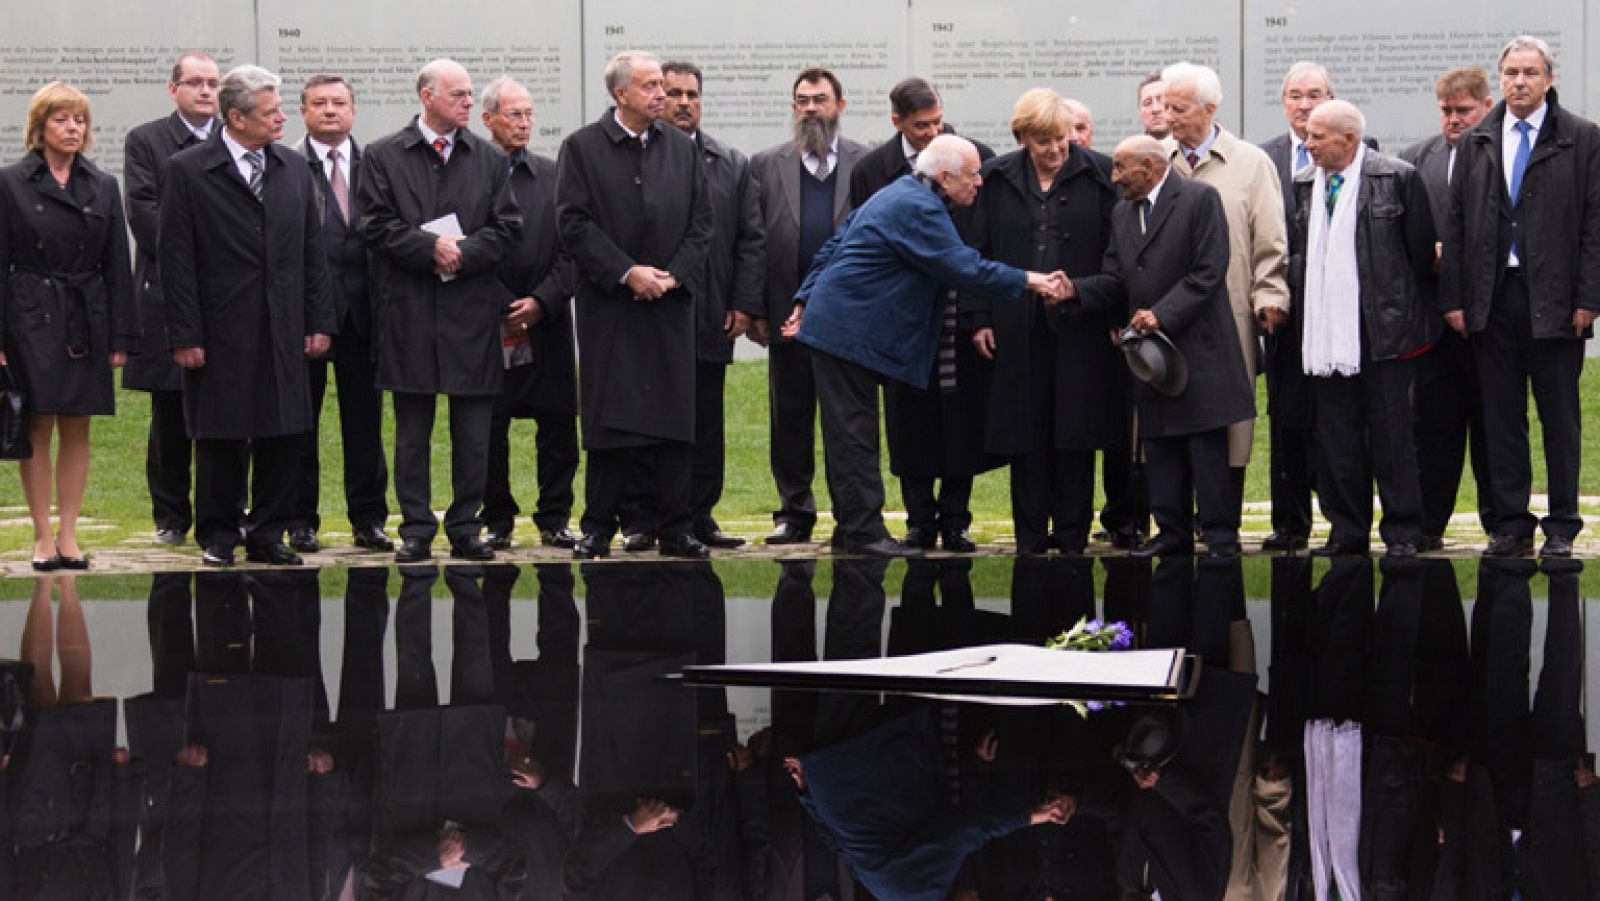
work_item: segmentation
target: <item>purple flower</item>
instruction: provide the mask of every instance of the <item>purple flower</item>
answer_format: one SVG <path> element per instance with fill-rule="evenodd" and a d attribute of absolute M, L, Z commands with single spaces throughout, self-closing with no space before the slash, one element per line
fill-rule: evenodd
<path fill-rule="evenodd" d="M 1097 712 L 1103 710 L 1105 705 L 1102 701 L 1091 700 L 1084 703 L 1087 709 L 1092 712 Z"/>
<path fill-rule="evenodd" d="M 1116 633 L 1111 643 L 1111 650 L 1121 650 L 1128 649 L 1131 645 L 1132 641 L 1132 637 L 1130 633 L 1126 631 L 1121 631 Z"/>
<path fill-rule="evenodd" d="M 1104 625 L 1102 621 L 1098 619 L 1095 619 L 1088 622 L 1085 627 L 1086 631 L 1092 634 L 1100 631 Z"/>

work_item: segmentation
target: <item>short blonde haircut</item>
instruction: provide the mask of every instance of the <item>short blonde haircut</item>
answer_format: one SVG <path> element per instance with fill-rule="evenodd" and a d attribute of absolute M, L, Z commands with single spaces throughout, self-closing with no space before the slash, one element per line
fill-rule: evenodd
<path fill-rule="evenodd" d="M 85 123 L 84 137 L 79 152 L 87 152 L 93 145 L 92 123 L 89 100 L 81 91 L 61 81 L 53 81 L 38 90 L 30 101 L 27 112 L 24 139 L 26 150 L 43 149 L 45 125 L 56 112 L 63 111 L 82 115 Z"/>
<path fill-rule="evenodd" d="M 1025 135 L 1046 135 L 1061 132 L 1070 133 L 1076 122 L 1076 118 L 1068 102 L 1055 91 L 1048 88 L 1036 88 L 1023 93 L 1014 104 L 1010 125 L 1013 136 L 1020 143 Z"/>

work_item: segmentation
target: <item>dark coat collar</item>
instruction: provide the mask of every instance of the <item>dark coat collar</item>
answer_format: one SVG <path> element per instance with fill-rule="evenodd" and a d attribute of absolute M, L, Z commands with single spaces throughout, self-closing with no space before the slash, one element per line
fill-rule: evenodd
<path fill-rule="evenodd" d="M 1030 157 L 1025 147 L 995 158 L 992 171 L 1013 184 L 1017 191 L 1024 197 L 1030 196 L 1037 181 L 1032 166 Z M 1070 145 L 1067 157 L 1053 184 L 1060 184 L 1091 168 L 1087 154 L 1078 145 Z"/>
<path fill-rule="evenodd" d="M 72 198 L 61 191 L 50 176 L 48 165 L 44 158 L 43 151 L 37 149 L 28 152 L 19 162 L 19 167 L 24 179 L 32 183 L 35 191 L 45 197 L 77 207 Z M 75 155 L 73 163 L 73 179 L 87 178 L 92 179 L 98 178 L 102 172 L 80 153 Z"/>
<path fill-rule="evenodd" d="M 181 146 L 190 141 L 194 136 L 193 131 L 182 117 L 181 113 L 175 111 L 164 120 L 168 134 L 176 145 Z M 213 118 L 208 129 L 208 139 L 215 136 L 222 127 L 221 120 Z"/>
<path fill-rule="evenodd" d="M 608 106 L 598 121 L 600 126 L 614 144 L 628 140 L 631 136 L 616 119 L 616 106 Z M 646 130 L 650 134 L 649 141 L 654 142 L 662 137 L 665 128 L 659 119 L 650 124 Z"/>

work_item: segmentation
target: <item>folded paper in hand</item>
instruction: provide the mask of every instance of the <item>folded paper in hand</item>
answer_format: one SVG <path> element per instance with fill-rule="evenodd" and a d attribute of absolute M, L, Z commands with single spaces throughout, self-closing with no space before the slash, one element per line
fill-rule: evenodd
<path fill-rule="evenodd" d="M 461 228 L 457 214 L 451 213 L 424 223 L 420 226 L 422 230 L 436 236 L 451 237 L 463 237 L 464 233 Z M 440 282 L 450 282 L 456 278 L 456 273 L 439 273 Z"/>

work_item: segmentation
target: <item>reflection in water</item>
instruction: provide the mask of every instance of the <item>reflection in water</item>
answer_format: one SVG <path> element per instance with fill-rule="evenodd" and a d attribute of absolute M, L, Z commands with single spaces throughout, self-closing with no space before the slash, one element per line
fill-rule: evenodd
<path fill-rule="evenodd" d="M 127 606 L 80 601 L 73 576 L 42 577 L 19 604 L 17 658 L 0 664 L 0 899 L 708 899 L 1381 898 L 1584 898 L 1600 892 L 1600 790 L 1586 744 L 1581 566 L 1572 562 L 1276 559 L 1056 559 L 594 564 L 154 575 L 142 614 L 149 650 L 143 667 L 105 669 L 137 631 L 96 626 Z M 685 688 L 657 677 L 740 653 L 787 661 L 869 658 L 1005 641 L 1040 642 L 1083 618 L 1126 621 L 1141 647 L 1184 647 L 1204 662 L 1197 696 L 1177 706 L 1009 708 L 874 694 Z"/>

